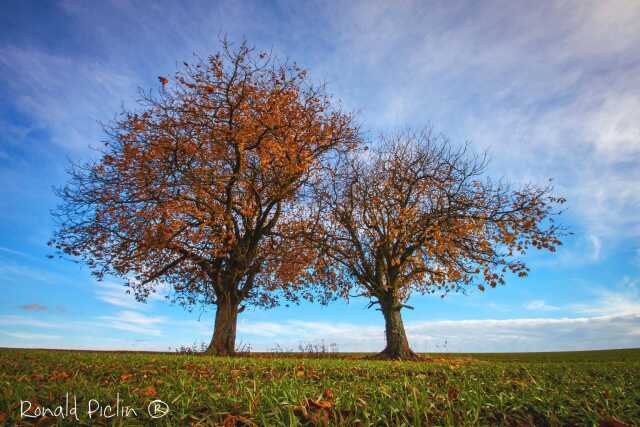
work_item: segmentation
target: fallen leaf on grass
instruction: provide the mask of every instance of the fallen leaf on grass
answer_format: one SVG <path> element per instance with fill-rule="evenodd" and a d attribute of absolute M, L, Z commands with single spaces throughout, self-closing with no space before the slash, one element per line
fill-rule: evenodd
<path fill-rule="evenodd" d="M 326 410 L 314 408 L 310 408 L 303 406 L 297 406 L 293 408 L 294 414 L 303 421 L 303 425 L 312 426 L 327 425 L 329 422 L 329 412 Z"/>
<path fill-rule="evenodd" d="M 599 427 L 631 427 L 630 425 L 623 422 L 614 417 L 611 417 L 600 420 L 598 424 Z"/>
<path fill-rule="evenodd" d="M 228 414 L 223 421 L 223 426 L 226 427 L 247 426 L 252 427 L 257 427 L 257 424 L 251 420 L 245 417 L 238 415 L 234 415 Z"/>
<path fill-rule="evenodd" d="M 459 394 L 459 390 L 455 387 L 450 387 L 448 390 L 448 397 L 450 401 L 452 401 L 456 400 Z"/>
<path fill-rule="evenodd" d="M 194 363 L 190 362 L 191 363 L 186 363 L 183 365 L 185 369 L 190 370 L 196 370 L 198 369 L 198 365 Z"/>
<path fill-rule="evenodd" d="M 368 405 L 368 403 L 361 398 L 357 398 L 355 402 L 356 406 L 363 407 L 367 407 Z"/>
<path fill-rule="evenodd" d="M 520 380 L 511 380 L 510 382 L 513 389 L 524 389 L 528 387 L 528 383 L 526 381 Z"/>
<path fill-rule="evenodd" d="M 316 408 L 325 410 L 329 410 L 331 409 L 333 405 L 331 402 L 323 400 L 318 400 L 308 399 L 308 402 L 309 406 L 312 406 Z"/>
<path fill-rule="evenodd" d="M 45 416 L 43 416 L 39 418 L 36 423 L 36 426 L 47 426 L 52 425 L 56 423 L 56 419 L 53 417 Z"/>
<path fill-rule="evenodd" d="M 66 380 L 72 376 L 67 372 L 65 371 L 54 371 L 49 375 L 49 380 Z"/>
<path fill-rule="evenodd" d="M 303 421 L 304 425 L 313 426 L 328 425 L 331 418 L 333 403 L 327 400 L 323 400 L 305 399 L 302 404 L 293 408 L 293 411 L 296 416 Z"/>
<path fill-rule="evenodd" d="M 157 391 L 155 387 L 153 386 L 149 386 L 143 389 L 141 394 L 146 397 L 154 397 L 157 395 Z"/>

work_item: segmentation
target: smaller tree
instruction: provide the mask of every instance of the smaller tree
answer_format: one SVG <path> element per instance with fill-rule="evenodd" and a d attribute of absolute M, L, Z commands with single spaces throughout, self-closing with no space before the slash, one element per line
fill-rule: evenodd
<path fill-rule="evenodd" d="M 521 277 L 526 276 L 528 269 L 524 262 L 515 256 L 525 254 L 530 247 L 553 251 L 560 242 L 561 228 L 554 224 L 555 208 L 565 200 L 551 195 L 552 188 L 527 185 L 515 190 L 504 184 L 483 177 L 487 163 L 485 157 L 472 156 L 465 147 L 455 148 L 446 140 L 427 131 L 419 133 L 405 132 L 389 138 L 383 138 L 379 147 L 368 152 L 348 155 L 336 164 L 328 178 L 318 184 L 315 193 L 316 228 L 308 236 L 309 241 L 324 255 L 324 269 L 339 287 L 346 298 L 354 288 L 371 300 L 369 306 L 378 305 L 385 318 L 386 347 L 378 358 L 416 359 L 409 346 L 400 312 L 413 292 L 426 293 L 460 291 L 474 284 L 481 290 L 505 283 L 505 274 L 509 272 Z"/>

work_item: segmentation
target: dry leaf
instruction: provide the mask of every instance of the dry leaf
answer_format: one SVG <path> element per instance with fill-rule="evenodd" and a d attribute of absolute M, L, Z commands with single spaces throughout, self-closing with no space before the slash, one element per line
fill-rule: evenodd
<path fill-rule="evenodd" d="M 148 386 L 142 390 L 142 395 L 148 397 L 154 397 L 157 395 L 157 391 L 155 387 L 153 386 Z"/>
<path fill-rule="evenodd" d="M 598 426 L 601 427 L 631 427 L 630 424 L 625 423 L 621 421 L 614 417 L 608 417 L 610 418 L 603 419 L 599 421 Z"/>

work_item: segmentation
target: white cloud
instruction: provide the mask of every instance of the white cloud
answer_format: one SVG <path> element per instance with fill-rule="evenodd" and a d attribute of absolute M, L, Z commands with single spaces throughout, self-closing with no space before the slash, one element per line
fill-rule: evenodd
<path fill-rule="evenodd" d="M 0 247 L 0 252 L 4 252 L 13 255 L 15 255 L 23 257 L 29 257 L 31 256 L 21 251 L 1 246 Z M 2 158 L 2 154 L 0 151 L 0 159 Z"/>
<path fill-rule="evenodd" d="M 600 259 L 602 248 L 602 244 L 601 239 L 594 235 L 590 235 L 588 236 L 592 246 L 592 251 L 590 256 L 592 261 L 596 261 Z"/>
<path fill-rule="evenodd" d="M 149 317 L 139 313 L 131 311 L 122 311 L 117 314 L 117 318 L 122 321 L 129 322 L 137 324 L 146 326 L 164 322 L 164 319 L 160 317 Z"/>
<path fill-rule="evenodd" d="M 552 305 L 547 304 L 544 300 L 532 300 L 525 304 L 524 307 L 526 310 L 535 311 L 555 311 L 560 310 L 560 307 Z"/>
<path fill-rule="evenodd" d="M 533 311 L 562 311 L 578 315 L 611 316 L 619 316 L 640 314 L 640 290 L 638 287 L 640 280 L 625 275 L 620 282 L 609 288 L 599 286 L 595 287 L 590 291 L 593 296 L 593 300 L 589 302 L 579 302 L 561 305 L 552 305 L 541 299 L 532 300 L 528 302 L 523 306 L 526 310 Z"/>
<path fill-rule="evenodd" d="M 97 318 L 101 326 L 124 331 L 145 335 L 157 336 L 162 335 L 161 330 L 157 328 L 158 324 L 166 322 L 166 319 L 162 317 L 151 317 L 132 311 L 123 311 L 111 316 L 101 316 Z"/>
<path fill-rule="evenodd" d="M 417 351 L 451 351 L 462 352 L 495 351 L 542 351 L 632 347 L 640 345 L 640 313 L 621 316 L 612 316 L 545 318 L 446 320 L 406 323 L 406 329 L 412 348 Z M 349 323 L 307 322 L 291 320 L 284 322 L 241 322 L 238 329 L 240 336 L 255 345 L 255 349 L 269 350 L 277 343 L 286 348 L 297 349 L 297 344 L 323 341 L 327 344 L 336 343 L 341 351 L 380 351 L 384 346 L 384 328 L 378 325 L 361 325 Z"/>
<path fill-rule="evenodd" d="M 583 314 L 612 316 L 621 315 L 640 314 L 640 289 L 638 288 L 640 281 L 629 277 L 624 277 L 623 280 L 612 289 L 600 288 L 595 289 L 594 292 L 596 299 L 596 304 L 575 304 L 571 305 L 574 311 Z"/>
<path fill-rule="evenodd" d="M 490 147 L 496 173 L 517 181 L 539 181 L 554 176 L 558 190 L 569 198 L 569 212 L 583 223 L 592 237 L 592 260 L 601 260 L 607 239 L 640 238 L 640 223 L 634 213 L 640 210 L 640 168 L 634 167 L 640 160 L 640 101 L 636 88 L 640 86 L 640 64 L 632 59 L 640 56 L 640 5 L 637 1 L 551 0 L 533 9 L 520 2 L 489 1 L 475 4 L 448 2 L 426 5 L 413 1 L 393 6 L 384 2 L 349 2 L 337 16 L 333 5 L 290 5 L 277 16 L 268 8 L 250 8 L 228 1 L 204 7 L 200 5 L 155 7 L 130 3 L 102 5 L 100 11 L 67 1 L 61 7 L 80 32 L 90 31 L 102 55 L 98 58 L 70 52 L 64 55 L 20 46 L 7 46 L 0 48 L 0 66 L 18 108 L 32 116 L 40 126 L 49 130 L 58 144 L 76 148 L 98 143 L 101 133 L 94 121 L 108 119 L 136 95 L 136 86 L 148 87 L 159 74 L 173 71 L 176 61 L 188 60 L 193 51 L 205 55 L 217 46 L 218 30 L 238 39 L 242 34 L 286 57 L 292 57 L 311 69 L 313 78 L 327 81 L 346 107 L 361 110 L 365 128 L 384 129 L 407 125 L 419 126 L 429 122 L 458 141 L 469 139 L 479 148 Z M 274 21 L 288 27 L 286 40 L 272 29 Z M 135 39 L 141 49 L 129 50 L 130 39 Z"/>
<path fill-rule="evenodd" d="M 249 322 L 245 320 L 240 320 L 237 327 L 237 331 L 251 336 L 270 337 L 280 337 L 284 335 L 290 335 L 292 332 L 291 328 L 284 324 L 269 322 Z"/>
<path fill-rule="evenodd" d="M 92 339 L 96 334 L 96 329 L 112 329 L 150 336 L 163 336 L 163 331 L 159 326 L 167 324 L 167 318 L 159 316 L 148 316 L 132 310 L 125 310 L 109 315 L 101 316 L 88 320 L 73 320 L 57 317 L 49 317 L 44 320 L 36 319 L 31 317 L 12 315 L 0 315 L 0 325 L 3 329 L 20 326 L 30 328 L 25 334 L 31 334 L 35 336 L 39 334 L 38 329 L 65 329 L 65 338 L 74 337 L 81 337 L 81 342 L 75 344 L 83 346 L 82 342 Z M 58 345 L 67 348 L 71 345 L 66 340 Z M 96 335 L 104 337 L 106 333 L 102 332 Z M 13 336 L 4 331 L 0 331 L 6 335 Z M 193 323 L 189 330 L 194 328 Z"/>
<path fill-rule="evenodd" d="M 542 299 L 531 300 L 524 305 L 524 309 L 536 312 L 561 312 L 567 315 L 556 317 L 533 317 L 498 319 L 446 320 L 405 322 L 405 327 L 413 348 L 418 351 L 455 351 L 462 352 L 485 351 L 543 351 L 635 347 L 640 346 L 640 279 L 626 276 L 611 288 L 596 287 L 592 292 L 593 300 L 585 303 L 551 304 Z M 384 345 L 384 330 L 382 325 L 357 324 L 346 322 L 322 322 L 291 320 L 280 322 L 252 322 L 248 320 L 241 320 L 238 326 L 239 334 L 258 349 L 269 350 L 276 342 L 284 347 L 296 349 L 299 343 L 317 342 L 323 339 L 327 344 L 337 342 L 341 351 L 380 351 Z"/>
<path fill-rule="evenodd" d="M 148 308 L 150 302 L 157 302 L 166 301 L 166 297 L 171 293 L 171 286 L 165 283 L 160 283 L 155 287 L 155 291 L 150 294 L 146 302 L 137 301 L 133 293 L 127 293 L 128 287 L 123 284 L 108 281 L 96 282 L 95 294 L 97 298 L 102 301 L 118 307 L 139 310 L 144 310 Z"/>
<path fill-rule="evenodd" d="M 110 69 L 109 64 L 94 60 L 84 61 L 71 57 L 59 56 L 30 48 L 12 47 L 0 47 L 0 70 L 12 77 L 6 81 L 15 95 L 15 105 L 23 112 L 32 116 L 39 126 L 50 132 L 54 142 L 62 146 L 76 150 L 98 145 L 102 134 L 98 121 L 108 121 L 118 112 L 120 104 L 135 95 L 136 82 L 121 70 Z"/>
<path fill-rule="evenodd" d="M 640 345 L 640 306 L 639 279 L 626 277 L 610 289 L 594 288 L 592 302 L 561 305 L 538 299 L 527 302 L 523 308 L 536 312 L 562 312 L 562 316 L 525 317 L 521 318 L 419 321 L 408 321 L 405 326 L 413 348 L 418 351 L 506 351 L 571 350 L 598 348 L 632 347 Z M 252 344 L 254 350 L 271 350 L 276 343 L 287 349 L 297 349 L 300 343 L 316 343 L 323 340 L 327 346 L 335 342 L 341 351 L 379 351 L 384 345 L 384 331 L 382 323 L 367 324 L 348 322 L 289 320 L 279 322 L 255 321 L 241 317 L 238 327 L 238 339 Z M 100 343 L 90 344 L 90 337 L 98 335 L 95 331 L 104 328 L 152 337 L 162 337 L 161 341 L 166 341 L 166 337 L 175 336 L 176 331 L 188 331 L 194 340 L 200 339 L 209 340 L 212 322 L 172 321 L 160 316 L 151 316 L 132 310 L 123 310 L 110 315 L 100 316 L 88 321 L 60 321 L 56 318 L 38 319 L 23 316 L 7 315 L 0 316 L 0 325 L 12 327 L 22 326 L 36 329 L 23 333 L 39 335 L 38 329 L 65 329 L 65 339 L 55 346 L 69 348 L 81 346 L 89 348 L 104 348 Z M 175 342 L 161 344 L 158 338 L 153 338 L 147 343 L 116 343 L 112 348 L 132 348 L 165 349 L 169 345 L 176 346 Z"/>
<path fill-rule="evenodd" d="M 6 262 L 2 261 L 0 264 L 0 280 L 17 285 L 20 284 L 26 280 L 52 284 L 69 283 L 69 278 L 50 270 L 45 270 L 32 265 L 21 265 L 11 262 Z"/>
<path fill-rule="evenodd" d="M 127 289 L 125 285 L 112 282 L 105 281 L 96 283 L 97 287 L 95 291 L 96 296 L 99 300 L 118 307 L 134 309 L 141 309 L 145 308 L 145 304 L 137 301 L 134 296 L 134 295 L 127 293 Z"/>
<path fill-rule="evenodd" d="M 338 52 L 360 69 L 379 70 L 368 73 L 366 82 L 375 84 L 376 91 L 366 103 L 367 117 L 386 128 L 410 123 L 419 125 L 428 120 L 458 140 L 470 139 L 477 148 L 489 147 L 493 163 L 492 172 L 517 182 L 528 181 L 544 182 L 548 177 L 554 177 L 558 191 L 569 198 L 569 214 L 586 227 L 592 244 L 591 262 L 602 259 L 603 239 L 640 238 L 640 222 L 635 212 L 640 211 L 640 194 L 637 190 L 640 174 L 640 102 L 636 89 L 640 84 L 640 63 L 631 59 L 640 56 L 640 3 L 633 1 L 600 2 L 596 1 L 551 1 L 538 8 L 523 8 L 521 3 L 490 1 L 469 7 L 450 3 L 433 5 L 426 14 L 412 4 L 391 8 L 381 3 L 372 5 L 365 13 L 359 13 L 360 4 L 346 11 L 338 25 L 352 27 L 345 37 L 347 41 Z M 375 36 L 369 32 L 368 28 L 376 28 Z"/>
<path fill-rule="evenodd" d="M 33 318 L 15 315 L 0 315 L 0 325 L 19 326 L 28 326 L 42 328 L 62 328 L 66 326 L 58 322 L 38 320 Z"/>
<path fill-rule="evenodd" d="M 17 339 L 24 340 L 48 340 L 61 339 L 62 337 L 57 335 L 39 334 L 34 333 L 14 332 L 8 332 L 0 331 L 3 334 Z"/>
<path fill-rule="evenodd" d="M 557 0 L 531 9 L 519 2 L 435 3 L 426 8 L 416 1 L 395 5 L 383 2 L 354 2 L 342 5 L 337 16 L 330 6 L 291 5 L 283 22 L 289 26 L 288 41 L 269 32 L 271 13 L 223 2 L 205 8 L 122 3 L 99 12 L 73 1 L 62 4 L 80 33 L 91 29 L 100 58 L 71 52 L 56 54 L 32 47 L 0 46 L 0 66 L 13 106 L 33 119 L 28 129 L 0 121 L 0 131 L 10 140 L 27 140 L 28 133 L 45 128 L 57 145 L 74 151 L 99 142 L 101 133 L 95 120 L 109 120 L 122 103 L 136 96 L 136 85 L 147 87 L 160 74 L 174 70 L 174 61 L 186 60 L 193 51 L 205 54 L 215 49 L 218 27 L 237 35 L 252 31 L 265 37 L 255 38 L 249 33 L 249 42 L 275 43 L 274 50 L 308 65 L 313 78 L 327 79 L 331 89 L 348 108 L 361 109 L 365 128 L 384 129 L 407 125 L 421 126 L 428 121 L 458 142 L 469 138 L 477 148 L 489 147 L 494 160 L 493 171 L 517 182 L 554 177 L 559 192 L 569 197 L 569 214 L 588 229 L 578 237 L 575 254 L 560 253 L 557 258 L 579 263 L 603 260 L 612 240 L 640 238 L 640 191 L 640 98 L 637 93 L 640 81 L 640 29 L 640 1 Z M 611 329 L 610 346 L 636 343 L 639 298 L 636 286 L 595 292 L 593 302 L 565 305 L 548 300 L 531 300 L 524 308 L 545 312 L 566 311 L 581 317 L 556 319 L 477 320 L 472 323 L 435 323 L 407 325 L 415 344 L 426 349 L 450 335 L 456 348 L 481 349 L 495 341 L 498 349 L 567 346 L 608 345 L 606 327 Z M 287 322 L 240 322 L 239 333 L 264 340 L 311 340 L 330 337 L 360 350 L 379 351 L 383 335 L 380 326 L 291 320 Z M 99 326 L 149 335 L 160 335 L 161 318 L 144 316 L 132 311 L 146 308 L 124 292 L 124 286 L 110 283 L 97 285 L 96 298 L 126 311 L 99 319 Z M 3 262 L 0 274 L 7 281 L 33 280 L 46 283 L 69 282 L 65 276 Z M 54 322 L 2 316 L 0 324 L 53 328 Z M 556 328 L 571 330 L 566 343 Z M 128 49 L 131 39 L 136 39 L 140 49 Z M 4 254 L 19 255 L 14 249 L 0 248 Z M 533 339 L 542 335 L 550 340 L 548 345 Z"/>

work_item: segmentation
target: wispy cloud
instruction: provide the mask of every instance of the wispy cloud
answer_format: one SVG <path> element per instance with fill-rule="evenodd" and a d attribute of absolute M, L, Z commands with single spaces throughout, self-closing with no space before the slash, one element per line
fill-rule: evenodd
<path fill-rule="evenodd" d="M 588 229 L 592 243 L 591 262 L 602 259 L 603 239 L 640 238 L 640 222 L 634 212 L 640 211 L 640 193 L 634 190 L 640 178 L 640 168 L 635 167 L 640 161 L 640 101 L 635 90 L 640 84 L 640 62 L 632 59 L 640 56 L 640 31 L 635 23 L 640 17 L 640 3 L 631 1 L 597 2 L 550 1 L 540 8 L 523 8 L 522 3 L 489 1 L 471 6 L 453 2 L 432 5 L 426 13 L 415 4 L 392 8 L 382 3 L 371 4 L 366 13 L 358 13 L 361 5 L 355 4 L 337 22 L 341 29 L 347 21 L 350 28 L 337 56 L 349 51 L 350 63 L 382 71 L 369 73 L 365 79 L 376 84 L 376 93 L 365 104 L 371 116 L 385 127 L 419 124 L 427 118 L 439 129 L 459 140 L 470 139 L 476 148 L 488 148 L 493 159 L 492 172 L 517 182 L 528 181 L 542 182 L 549 177 L 554 177 L 557 190 L 569 198 L 569 213 Z M 371 34 L 367 28 L 376 28 L 376 34 Z"/>
<path fill-rule="evenodd" d="M 613 288 L 598 288 L 593 291 L 596 298 L 596 302 L 592 304 L 574 304 L 570 306 L 577 312 L 592 315 L 628 315 L 640 313 L 640 280 L 628 277 L 626 277 L 618 284 Z"/>
<path fill-rule="evenodd" d="M 127 292 L 125 285 L 112 282 L 105 281 L 103 282 L 98 282 L 96 285 L 95 295 L 99 300 L 111 305 L 124 308 L 137 309 L 145 308 L 145 304 L 137 301 L 133 295 Z"/>
<path fill-rule="evenodd" d="M 22 171 L 38 166 L 15 163 L 16 147 L 42 153 L 46 147 L 80 161 L 92 155 L 85 147 L 99 144 L 102 136 L 97 120 L 108 120 L 136 97 L 136 89 L 158 86 L 156 75 L 173 72 L 176 61 L 189 60 L 193 52 L 205 55 L 216 49 L 218 35 L 226 33 L 236 41 L 246 34 L 249 42 L 295 60 L 310 70 L 312 79 L 323 80 L 347 109 L 359 110 L 364 129 L 374 133 L 408 125 L 421 127 L 427 121 L 456 141 L 470 140 L 476 150 L 489 149 L 493 160 L 491 172 L 517 182 L 544 182 L 552 176 L 559 192 L 569 198 L 566 220 L 578 234 L 570 248 L 564 247 L 548 266 L 575 266 L 606 261 L 609 252 L 620 240 L 640 248 L 640 191 L 640 99 L 636 93 L 640 83 L 640 1 L 552 0 L 532 9 L 521 2 L 488 1 L 474 3 L 449 1 L 426 4 L 415 1 L 392 4 L 382 1 L 354 1 L 340 5 L 341 14 L 335 14 L 335 4 L 291 2 L 280 8 L 258 7 L 224 0 L 217 2 L 164 3 L 106 2 L 89 6 L 78 2 L 62 2 L 57 8 L 78 38 L 51 50 L 48 36 L 43 41 L 15 39 L 0 46 L 0 69 L 7 110 L 24 115 L 25 121 L 0 116 L 2 139 L 0 181 L 15 183 L 3 206 L 15 207 L 17 194 L 48 190 L 48 177 L 33 177 L 37 184 L 25 191 Z M 605 328 L 611 328 L 611 346 L 630 342 L 640 303 L 637 287 L 609 285 L 580 293 L 581 302 L 556 301 L 551 293 L 524 304 L 524 312 L 509 311 L 521 301 L 504 307 L 494 302 L 494 314 L 515 317 L 523 312 L 528 319 L 498 320 L 493 323 L 407 324 L 414 341 L 426 348 L 450 333 L 459 348 L 480 349 L 497 339 L 499 348 L 539 348 L 545 345 L 532 337 L 544 336 L 568 347 L 606 342 Z M 334 338 L 355 349 L 379 350 L 383 335 L 380 325 L 309 321 L 258 322 L 244 321 L 239 324 L 239 332 L 263 341 Z M 115 314 L 68 323 L 64 327 L 82 331 L 106 328 L 157 336 L 173 323 L 138 313 L 151 311 L 116 283 L 108 281 L 89 290 Z M 0 283 L 15 286 L 24 282 L 76 284 L 85 280 L 25 262 L 27 255 L 6 242 L 0 248 Z M 50 320 L 0 315 L 0 324 L 40 328 L 62 328 L 49 309 Z M 572 329 L 567 342 L 550 327 Z M 580 344 L 578 335 L 591 336 L 585 325 L 593 326 L 594 335 Z M 3 209 L 16 217 L 22 215 L 22 209 Z M 152 303 L 162 298 L 165 289 L 150 298 Z M 533 315 L 550 321 L 534 323 Z M 211 331 L 194 327 L 201 336 Z M 287 27 L 286 37 L 276 28 Z"/>
<path fill-rule="evenodd" d="M 52 340 L 61 339 L 62 337 L 58 335 L 40 334 L 35 333 L 19 332 L 8 332 L 0 331 L 0 333 L 10 337 L 22 340 Z"/>
<path fill-rule="evenodd" d="M 340 6 L 340 16 L 334 14 L 335 4 L 292 3 L 280 9 L 248 7 L 234 2 L 194 3 L 188 5 L 100 4 L 99 11 L 66 1 L 60 8 L 80 32 L 91 30 L 92 42 L 100 47 L 101 57 L 92 57 L 68 51 L 54 53 L 32 46 L 1 46 L 0 65 L 16 107 L 32 117 L 59 145 L 75 149 L 98 143 L 102 134 L 94 121 L 110 119 L 123 102 L 134 100 L 137 86 L 147 87 L 160 73 L 173 71 L 175 61 L 188 60 L 193 51 L 206 56 L 216 44 L 220 32 L 239 39 L 244 35 L 286 57 L 291 56 L 311 69 L 313 77 L 327 82 L 346 107 L 360 110 L 365 127 L 377 131 L 407 125 L 422 126 L 427 120 L 458 141 L 469 139 L 477 149 L 489 148 L 494 161 L 493 172 L 517 182 L 555 177 L 558 190 L 569 197 L 569 213 L 588 229 L 592 242 L 591 261 L 601 261 L 607 240 L 640 236 L 640 222 L 633 213 L 640 210 L 640 196 L 636 189 L 640 171 L 640 101 L 635 91 L 640 81 L 640 35 L 640 3 L 633 1 L 550 1 L 538 8 L 522 7 L 523 3 L 494 1 L 470 4 L 459 2 L 437 2 L 427 5 L 412 1 L 392 6 L 385 2 L 352 2 Z M 289 37 L 283 39 L 275 29 L 274 22 L 287 26 Z M 130 39 L 136 39 L 140 50 L 129 50 Z"/>
<path fill-rule="evenodd" d="M 25 280 L 51 284 L 67 283 L 69 279 L 53 271 L 41 268 L 31 264 L 29 265 L 18 264 L 13 262 L 8 262 L 0 261 L 0 282 L 19 283 Z"/>
<path fill-rule="evenodd" d="M 31 256 L 25 253 L 24 252 L 9 248 L 0 246 L 0 252 L 2 252 L 23 257 L 29 257 Z M 0 151 L 0 160 L 2 157 L 3 152 L 2 154 Z"/>
<path fill-rule="evenodd" d="M 640 314 L 640 291 L 639 286 L 640 280 L 626 275 L 620 282 L 610 287 L 599 286 L 595 286 L 590 291 L 593 297 L 589 302 L 582 302 L 578 301 L 566 304 L 550 304 L 542 299 L 531 300 L 522 306 L 529 311 L 545 312 L 560 311 L 580 315 L 614 316 Z"/>
<path fill-rule="evenodd" d="M 94 318 L 85 320 L 71 320 L 52 317 L 45 319 L 37 319 L 25 316 L 11 315 L 0 315 L 0 326 L 4 327 L 27 327 L 31 329 L 63 329 L 72 333 L 84 335 L 91 334 L 95 334 L 97 329 L 113 329 L 147 335 L 158 336 L 163 335 L 159 325 L 166 323 L 166 318 L 162 317 L 146 316 L 140 313 L 129 310 L 117 312 L 112 315 L 98 316 Z"/>
<path fill-rule="evenodd" d="M 162 334 L 161 330 L 156 327 L 167 320 L 162 317 L 151 317 L 132 311 L 123 311 L 111 316 L 100 316 L 98 319 L 102 325 L 110 328 L 145 335 L 158 336 Z"/>
<path fill-rule="evenodd" d="M 406 328 L 412 347 L 418 351 L 436 351 L 443 350 L 463 352 L 482 351 L 529 351 L 572 350 L 602 348 L 631 347 L 640 345 L 640 313 L 622 316 L 603 316 L 585 317 L 449 320 L 417 322 L 407 322 Z M 341 351 L 380 351 L 384 345 L 384 330 L 382 326 L 345 323 L 315 322 L 291 321 L 282 322 L 240 322 L 238 330 L 243 338 L 265 349 L 278 342 L 288 348 L 296 348 L 298 343 L 315 342 L 336 343 Z"/>
<path fill-rule="evenodd" d="M 413 347 L 419 351 L 434 351 L 446 349 L 452 351 L 540 351 L 635 347 L 640 345 L 640 279 L 625 276 L 620 282 L 609 288 L 598 286 L 592 290 L 593 299 L 584 303 L 552 304 L 541 298 L 529 301 L 522 307 L 528 311 L 545 314 L 540 317 L 524 316 L 520 318 L 420 321 L 406 322 L 406 329 Z M 327 343 L 336 342 L 342 351 L 378 351 L 384 346 L 384 330 L 382 325 L 360 324 L 345 322 L 308 321 L 292 320 L 281 322 L 255 322 L 244 320 L 238 324 L 238 332 L 247 340 L 267 350 L 276 342 L 288 348 L 296 348 L 298 343 L 323 340 Z M 548 317 L 552 313 L 556 313 L 556 317 Z"/>
<path fill-rule="evenodd" d="M 532 300 L 525 304 L 524 307 L 526 310 L 535 311 L 556 311 L 561 309 L 560 307 L 553 305 L 548 304 L 543 300 Z"/>
<path fill-rule="evenodd" d="M 13 46 L 9 47 L 0 47 L 0 69 L 12 75 L 9 85 L 16 95 L 15 99 L 16 107 L 23 112 L 32 116 L 40 126 L 49 132 L 54 142 L 64 147 L 85 150 L 88 145 L 98 145 L 101 135 L 101 129 L 98 121 L 109 121 L 119 109 L 120 103 L 136 95 L 136 84 L 121 70 L 109 69 L 109 65 L 95 61 L 82 61 L 73 57 L 56 55 L 31 48 Z M 73 105 L 73 108 L 65 108 L 64 105 Z"/>
<path fill-rule="evenodd" d="M 602 243 L 601 239 L 597 236 L 593 235 L 588 235 L 589 239 L 591 243 L 592 249 L 592 251 L 590 257 L 592 261 L 597 261 L 600 259 L 602 250 Z"/>
<path fill-rule="evenodd" d="M 33 318 L 15 315 L 0 315 L 0 325 L 19 326 L 27 326 L 41 328 L 62 328 L 66 327 L 63 323 L 50 320 L 45 320 L 33 319 Z"/>
<path fill-rule="evenodd" d="M 161 284 L 157 285 L 154 292 L 150 294 L 146 302 L 139 302 L 132 293 L 128 293 L 129 288 L 123 284 L 108 281 L 96 282 L 95 295 L 99 300 L 111 305 L 123 308 L 138 310 L 144 310 L 148 308 L 150 302 L 156 302 L 165 301 L 171 289 L 169 285 L 165 284 Z"/>

